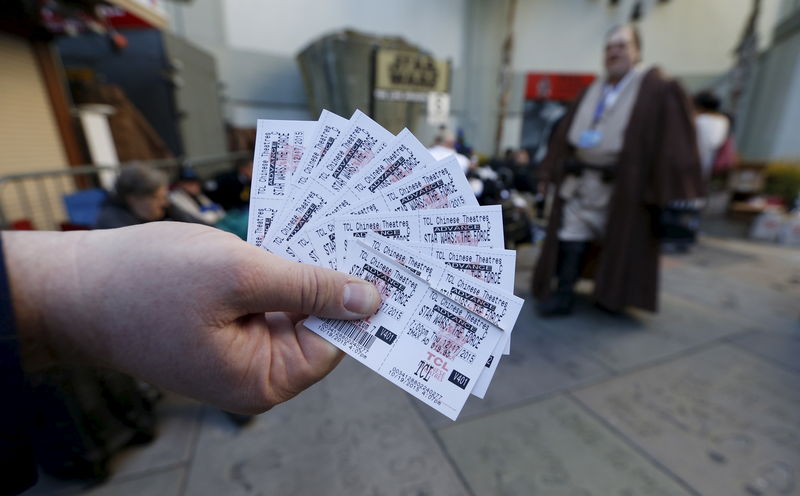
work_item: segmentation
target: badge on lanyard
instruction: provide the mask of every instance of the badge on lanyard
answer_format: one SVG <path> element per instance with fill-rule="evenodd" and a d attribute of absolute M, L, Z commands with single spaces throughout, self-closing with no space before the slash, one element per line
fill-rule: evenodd
<path fill-rule="evenodd" d="M 592 148 L 598 146 L 602 140 L 604 134 L 597 127 L 606 109 L 607 100 L 611 92 L 616 90 L 613 88 L 603 87 L 603 92 L 595 108 L 591 128 L 582 132 L 579 137 L 577 145 L 580 148 Z"/>
<path fill-rule="evenodd" d="M 602 139 L 603 135 L 602 131 L 597 129 L 589 129 L 582 132 L 579 137 L 577 145 L 580 148 L 591 148 L 595 147 L 599 145 Z"/>

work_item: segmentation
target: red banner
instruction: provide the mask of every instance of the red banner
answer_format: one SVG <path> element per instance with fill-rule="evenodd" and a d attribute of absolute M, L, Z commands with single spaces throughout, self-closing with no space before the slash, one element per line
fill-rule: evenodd
<path fill-rule="evenodd" d="M 546 73 L 528 73 L 527 78 L 525 96 L 526 100 L 544 100 L 571 101 L 578 97 L 582 90 L 590 85 L 596 77 L 594 74 Z"/>

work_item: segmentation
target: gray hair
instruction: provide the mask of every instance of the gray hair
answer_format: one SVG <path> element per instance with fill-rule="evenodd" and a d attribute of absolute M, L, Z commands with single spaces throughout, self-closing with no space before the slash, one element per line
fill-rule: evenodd
<path fill-rule="evenodd" d="M 141 164 L 132 164 L 122 168 L 115 184 L 115 192 L 121 198 L 132 196 L 140 197 L 149 196 L 155 193 L 159 188 L 167 186 L 169 180 L 167 174 L 160 170 Z"/>

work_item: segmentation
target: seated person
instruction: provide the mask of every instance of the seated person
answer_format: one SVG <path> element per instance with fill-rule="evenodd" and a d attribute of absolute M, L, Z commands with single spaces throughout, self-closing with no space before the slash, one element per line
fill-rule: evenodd
<path fill-rule="evenodd" d="M 171 204 L 200 219 L 209 224 L 214 225 L 225 216 L 225 212 L 219 204 L 215 203 L 202 192 L 201 183 L 199 178 L 193 169 L 185 167 L 181 169 L 178 180 L 169 195 L 169 199 Z"/>
<path fill-rule="evenodd" d="M 249 205 L 253 163 L 251 159 L 241 159 L 236 162 L 235 170 L 223 173 L 219 175 L 213 180 L 207 182 L 205 186 L 206 193 L 211 200 L 222 206 L 226 211 L 247 209 Z"/>
<path fill-rule="evenodd" d="M 164 172 L 145 165 L 131 165 L 122 168 L 115 184 L 115 190 L 103 204 L 95 224 L 95 229 L 105 229 L 122 227 L 155 221 L 168 220 L 184 222 L 205 223 L 200 219 L 171 204 L 168 198 L 168 176 Z"/>

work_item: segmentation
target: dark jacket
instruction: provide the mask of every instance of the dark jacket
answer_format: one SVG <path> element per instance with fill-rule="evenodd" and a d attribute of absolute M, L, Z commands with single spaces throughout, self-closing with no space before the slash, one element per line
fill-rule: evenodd
<path fill-rule="evenodd" d="M 217 176 L 214 180 L 206 182 L 205 189 L 205 193 L 211 200 L 220 205 L 226 211 L 230 210 L 245 209 L 249 206 L 251 182 L 244 176 L 235 171 L 230 171 Z"/>
<path fill-rule="evenodd" d="M 38 480 L 32 438 L 31 408 L 30 391 L 21 367 L 12 302 L 6 273 L 1 240 L 0 241 L 0 393 L 4 399 L 3 406 L 0 410 L 0 494 L 14 494 L 19 493 L 32 486 Z"/>
<path fill-rule="evenodd" d="M 139 218 L 132 213 L 122 201 L 112 196 L 107 199 L 102 205 L 94 226 L 95 229 L 109 229 L 141 224 L 148 222 Z M 202 220 L 195 217 L 174 205 L 169 205 L 166 210 L 165 216 L 162 220 L 184 222 L 206 224 Z"/>
<path fill-rule="evenodd" d="M 657 311 L 658 267 L 660 253 L 659 228 L 659 209 L 672 200 L 703 197 L 704 191 L 690 103 L 679 84 L 654 67 L 645 75 L 625 132 L 623 147 L 617 167 L 605 235 L 601 242 L 594 273 L 594 299 L 611 310 L 621 310 L 628 305 L 651 311 Z M 534 273 L 532 292 L 538 298 L 548 296 L 557 264 L 558 248 L 558 235 L 563 213 L 563 200 L 556 194 L 548 225 L 546 238 Z M 577 102 L 560 124 L 553 137 L 547 156 L 541 165 L 542 179 L 554 183 L 558 189 L 564 177 L 563 161 L 572 151 L 566 138 L 577 108 Z"/>

